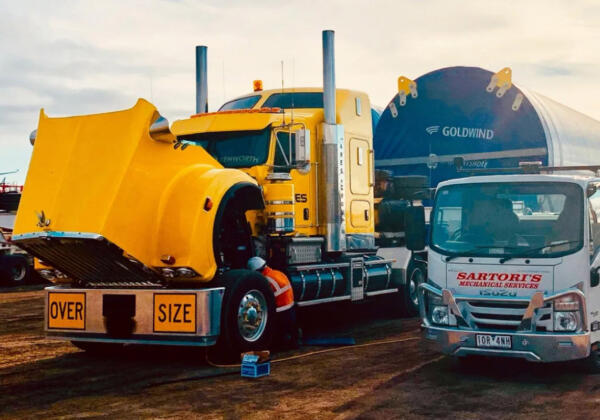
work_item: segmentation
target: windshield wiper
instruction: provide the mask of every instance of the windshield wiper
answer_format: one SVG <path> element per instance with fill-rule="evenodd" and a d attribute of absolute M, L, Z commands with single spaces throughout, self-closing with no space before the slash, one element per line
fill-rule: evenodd
<path fill-rule="evenodd" d="M 502 264 L 512 259 L 526 256 L 535 253 L 544 249 L 562 245 L 567 245 L 582 242 L 580 241 L 569 241 L 563 240 L 565 241 L 558 241 L 550 243 L 540 247 L 530 249 L 525 251 L 526 252 L 512 254 L 502 258 L 498 261 Z"/>
<path fill-rule="evenodd" d="M 508 249 L 513 249 L 516 247 L 509 246 L 511 247 L 494 245 L 490 245 L 480 245 L 469 249 L 458 254 L 451 255 L 446 257 L 445 262 L 448 262 L 454 259 L 459 257 L 468 256 L 467 254 L 483 249 L 499 248 Z M 490 257 L 494 257 L 491 254 Z"/>

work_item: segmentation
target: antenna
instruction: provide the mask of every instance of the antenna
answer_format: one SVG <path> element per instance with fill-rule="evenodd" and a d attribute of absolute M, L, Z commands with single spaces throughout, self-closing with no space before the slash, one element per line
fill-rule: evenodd
<path fill-rule="evenodd" d="M 292 59 L 292 81 L 291 104 L 291 119 L 290 126 L 288 143 L 290 158 L 290 164 L 293 160 L 292 143 L 292 132 L 294 121 L 294 104 L 295 82 L 295 61 L 296 60 Z"/>
<path fill-rule="evenodd" d="M 291 123 L 293 126 L 294 118 L 294 103 L 295 83 L 295 59 L 292 59 L 292 82 L 291 103 Z"/>
<path fill-rule="evenodd" d="M 282 98 L 283 100 L 284 88 L 284 62 L 285 61 L 281 60 L 281 90 Z M 285 126 L 285 108 L 286 107 L 282 106 L 283 116 L 283 123 Z M 282 105 L 284 105 L 284 103 L 282 100 Z"/>
<path fill-rule="evenodd" d="M 224 59 L 223 57 L 222 64 L 222 85 L 223 95 L 223 99 L 222 103 L 225 103 L 226 99 L 226 93 L 225 74 L 225 66 Z"/>

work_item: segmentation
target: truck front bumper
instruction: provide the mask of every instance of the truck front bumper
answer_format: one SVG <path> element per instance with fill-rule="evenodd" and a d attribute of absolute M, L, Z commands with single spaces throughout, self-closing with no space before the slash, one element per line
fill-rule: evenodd
<path fill-rule="evenodd" d="M 424 326 L 423 335 L 428 347 L 448 355 L 457 356 L 478 355 L 520 358 L 537 362 L 551 362 L 566 361 L 584 358 L 588 356 L 590 351 L 590 333 L 570 334 L 536 333 L 509 333 L 494 331 L 476 331 L 430 326 Z M 483 348 L 477 346 L 476 336 L 481 334 L 488 335 L 511 335 L 512 349 Z"/>
<path fill-rule="evenodd" d="M 195 290 L 143 289 L 82 289 L 54 286 L 45 289 L 45 330 L 48 337 L 77 341 L 92 341 L 139 344 L 183 345 L 190 346 L 207 346 L 214 345 L 220 332 L 221 304 L 225 288 L 215 288 Z"/>

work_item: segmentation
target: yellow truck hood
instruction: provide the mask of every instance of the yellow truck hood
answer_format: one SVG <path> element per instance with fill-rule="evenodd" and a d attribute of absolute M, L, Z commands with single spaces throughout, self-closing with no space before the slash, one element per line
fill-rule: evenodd
<path fill-rule="evenodd" d="M 155 141 L 149 134 L 149 127 L 158 116 L 156 107 L 141 98 L 134 107 L 122 111 L 100 114 L 62 118 L 50 118 L 41 111 L 35 144 L 15 224 L 14 234 L 17 242 L 42 231 L 59 232 L 93 233 L 101 236 L 147 266 L 153 267 L 163 265 L 160 257 L 165 254 L 175 256 L 177 266 L 192 266 L 204 281 L 211 280 L 216 270 L 212 239 L 212 233 L 217 205 L 229 188 L 237 183 L 255 183 L 253 179 L 239 170 L 225 169 L 201 147 L 188 147 L 183 151 L 166 142 Z M 215 209 L 209 212 L 203 208 L 207 196 L 215 203 Z"/>

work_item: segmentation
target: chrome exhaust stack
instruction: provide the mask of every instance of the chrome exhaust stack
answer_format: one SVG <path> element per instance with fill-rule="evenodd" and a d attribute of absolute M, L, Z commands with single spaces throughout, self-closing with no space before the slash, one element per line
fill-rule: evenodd
<path fill-rule="evenodd" d="M 325 189 L 325 199 L 326 252 L 341 252 L 346 250 L 345 183 L 344 136 L 343 126 L 337 124 L 336 111 L 335 58 L 334 49 L 334 31 L 326 30 L 322 32 L 323 52 L 323 92 L 324 122 L 322 126 L 323 136 L 322 153 Z"/>
<path fill-rule="evenodd" d="M 196 113 L 199 114 L 208 112 L 207 89 L 207 46 L 196 46 Z"/>
<path fill-rule="evenodd" d="M 176 138 L 170 129 L 169 122 L 166 118 L 158 114 L 156 119 L 151 125 L 149 129 L 149 134 L 155 141 L 159 141 L 169 143 L 174 143 L 176 140 Z"/>

